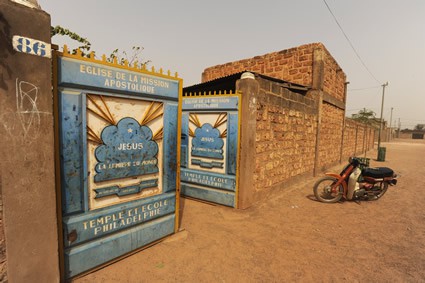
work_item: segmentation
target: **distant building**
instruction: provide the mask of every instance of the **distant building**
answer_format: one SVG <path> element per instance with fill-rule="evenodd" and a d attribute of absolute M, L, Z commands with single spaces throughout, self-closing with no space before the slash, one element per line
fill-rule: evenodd
<path fill-rule="evenodd" d="M 405 130 L 401 130 L 400 133 L 399 138 L 410 139 L 424 139 L 425 131 L 425 130 L 417 130 L 403 129 Z"/>

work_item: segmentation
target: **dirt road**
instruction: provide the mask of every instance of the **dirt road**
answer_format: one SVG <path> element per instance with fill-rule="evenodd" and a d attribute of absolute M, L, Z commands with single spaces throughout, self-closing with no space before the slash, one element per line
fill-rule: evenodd
<path fill-rule="evenodd" d="M 312 186 L 316 178 L 272 194 L 267 201 L 243 211 L 218 206 L 214 206 L 183 199 L 183 210 L 181 227 L 185 230 L 154 246 L 77 280 L 75 282 L 342 282 L 425 282 L 425 164 L 425 140 L 397 140 L 383 145 L 387 148 L 385 162 L 372 161 L 370 166 L 385 166 L 393 168 L 400 176 L 398 185 L 390 188 L 384 197 L 377 201 L 357 203 L 345 202 L 334 204 L 325 204 L 315 201 L 312 195 Z M 376 158 L 376 151 L 368 152 L 368 157 Z M 342 165 L 335 168 L 338 172 Z"/>

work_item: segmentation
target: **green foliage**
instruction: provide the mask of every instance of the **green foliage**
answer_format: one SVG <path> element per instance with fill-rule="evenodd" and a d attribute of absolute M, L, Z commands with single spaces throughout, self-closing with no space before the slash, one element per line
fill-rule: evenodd
<path fill-rule="evenodd" d="M 54 27 L 52 25 L 51 30 L 51 37 L 58 35 L 66 36 L 72 39 L 73 40 L 83 44 L 84 45 L 82 45 L 75 49 L 74 48 L 72 52 L 74 55 L 77 51 L 77 48 L 81 50 L 83 56 L 87 57 L 88 56 L 90 52 L 91 44 L 87 39 L 82 37 L 76 33 L 73 32 L 58 25 Z"/>
<path fill-rule="evenodd" d="M 352 119 L 365 124 L 373 124 L 376 120 L 376 116 L 375 118 L 376 113 L 371 110 L 364 108 L 355 114 L 352 114 Z"/>

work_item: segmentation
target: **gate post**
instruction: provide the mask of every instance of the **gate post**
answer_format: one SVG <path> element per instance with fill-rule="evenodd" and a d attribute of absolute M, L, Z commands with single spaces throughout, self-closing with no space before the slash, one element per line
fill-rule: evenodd
<path fill-rule="evenodd" d="M 240 160 L 239 164 L 244 166 L 239 171 L 239 187 L 244 189 L 239 190 L 238 203 L 239 204 L 238 208 L 243 209 L 247 208 L 254 203 L 255 179 L 254 181 L 255 164 L 254 160 L 256 149 L 255 145 L 256 143 L 256 116 L 257 108 L 255 96 L 259 90 L 259 85 L 257 81 L 249 76 L 244 77 L 237 81 L 236 90 L 242 92 L 241 105 L 240 154 Z"/>
<path fill-rule="evenodd" d="M 0 185 L 3 203 L 3 217 L 7 262 L 7 278 L 1 278 L 10 282 L 59 282 L 58 245 L 54 167 L 54 139 L 53 128 L 50 41 L 50 16 L 43 11 L 10 1 L 0 1 L 0 119 L 1 123 L 0 130 Z"/>

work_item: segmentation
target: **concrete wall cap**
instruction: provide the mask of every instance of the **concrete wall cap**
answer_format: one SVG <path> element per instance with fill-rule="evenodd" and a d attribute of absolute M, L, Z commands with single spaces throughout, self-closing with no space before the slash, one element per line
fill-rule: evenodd
<path fill-rule="evenodd" d="M 10 1 L 15 2 L 26 6 L 32 8 L 40 9 L 40 7 L 37 1 L 38 0 L 12 0 Z"/>
<path fill-rule="evenodd" d="M 241 75 L 241 79 L 255 79 L 255 77 L 253 73 L 249 72 L 245 72 Z"/>

